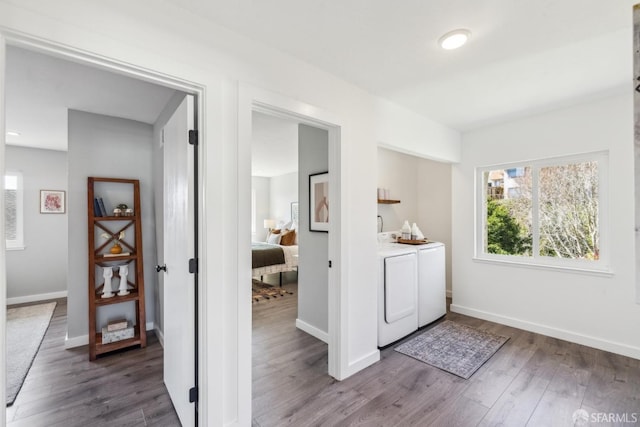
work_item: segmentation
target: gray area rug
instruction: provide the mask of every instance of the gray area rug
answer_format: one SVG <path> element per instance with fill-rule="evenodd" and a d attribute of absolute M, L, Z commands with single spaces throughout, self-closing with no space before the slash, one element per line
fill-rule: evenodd
<path fill-rule="evenodd" d="M 488 360 L 509 338 L 473 328 L 468 326 L 446 320 L 416 337 L 396 347 L 395 350 L 399 352 L 463 378 L 467 379 Z"/>
<path fill-rule="evenodd" d="M 52 315 L 56 306 L 56 302 L 40 304 L 7 309 L 6 337 L 7 341 L 7 352 L 6 356 L 7 362 L 7 406 L 12 405 L 16 398 L 21 388 L 50 323 Z"/>

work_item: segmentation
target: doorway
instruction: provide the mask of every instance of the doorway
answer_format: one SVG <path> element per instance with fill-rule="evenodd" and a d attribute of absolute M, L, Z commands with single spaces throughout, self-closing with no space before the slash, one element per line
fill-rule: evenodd
<path fill-rule="evenodd" d="M 241 85 L 238 106 L 239 157 L 238 174 L 240 199 L 238 207 L 241 224 L 246 224 L 243 230 L 238 230 L 240 241 L 238 245 L 238 256 L 239 264 L 238 277 L 245 279 L 246 286 L 239 286 L 238 295 L 238 308 L 240 323 L 238 361 L 240 366 L 249 371 L 242 375 L 239 383 L 241 395 L 247 397 L 247 402 L 251 402 L 251 378 L 252 346 L 251 342 L 252 310 L 249 272 L 251 268 L 250 249 L 251 234 L 249 225 L 251 221 L 251 147 L 252 115 L 254 111 L 290 120 L 326 132 L 328 143 L 328 178 L 329 198 L 331 206 L 331 221 L 326 235 L 328 243 L 328 260 L 332 262 L 326 266 L 328 276 L 327 283 L 327 330 L 326 339 L 328 347 L 328 375 L 341 380 L 348 370 L 348 360 L 343 340 L 346 335 L 346 325 L 342 322 L 346 300 L 343 295 L 342 278 L 341 273 L 347 270 L 347 260 L 343 258 L 341 250 L 341 220 L 343 216 L 341 201 L 341 152 L 342 148 L 340 134 L 341 120 L 333 114 L 283 96 L 249 86 Z M 250 423 L 250 407 L 244 407 L 241 423 Z M 309 177 L 300 177 L 300 181 L 307 187 Z"/>
<path fill-rule="evenodd" d="M 37 52 L 41 52 L 59 58 L 56 60 L 67 60 L 73 56 L 73 62 L 91 66 L 91 68 L 96 69 L 103 73 L 113 73 L 113 75 L 123 75 L 137 79 L 143 79 L 149 84 L 160 85 L 171 89 L 194 94 L 197 100 L 196 106 L 201 102 L 202 94 L 204 93 L 203 89 L 195 85 L 189 83 L 171 79 L 145 71 L 137 70 L 132 67 L 125 67 L 119 64 L 102 59 L 98 59 L 87 54 L 78 55 L 78 52 L 71 52 L 63 48 L 53 49 L 50 46 L 46 48 L 33 43 L 26 43 L 25 40 L 15 39 L 10 42 L 17 49 L 24 47 L 23 44 L 29 44 L 30 51 Z M 77 215 L 82 216 L 82 212 L 86 212 L 86 182 L 83 189 L 76 192 L 69 191 L 69 198 L 75 199 L 74 203 L 79 204 L 80 208 L 75 209 Z M 118 165 L 119 155 L 124 163 L 123 153 L 127 153 L 136 152 L 138 147 L 132 146 L 127 147 L 121 147 L 116 154 L 115 158 L 110 160 L 111 164 Z M 74 296 L 70 298 L 75 300 L 74 306 L 81 305 L 86 308 L 86 296 L 74 292 Z M 78 335 L 67 341 L 69 346 L 82 345 L 87 338 L 81 335 Z M 191 358 L 183 363 L 186 365 L 193 366 L 197 361 L 196 355 L 199 353 L 193 349 Z M 149 249 L 145 251 L 146 259 L 145 257 L 146 264 L 151 264 L 147 260 L 151 261 L 156 257 L 152 253 L 153 248 L 149 245 Z M 193 155 L 189 161 L 195 162 L 194 158 L 198 153 L 200 145 L 196 143 L 192 149 Z M 80 266 L 77 270 L 82 271 L 86 270 L 86 259 L 83 267 L 83 257 L 78 257 Z M 194 257 L 197 257 L 198 248 L 196 243 L 198 239 L 192 239 L 191 243 L 195 254 Z M 189 319 L 193 325 L 195 319 L 197 319 L 197 313 L 184 313 L 189 315 Z M 197 237 L 197 221 L 192 221 L 192 231 Z M 0 291 L 4 294 L 6 290 L 6 283 L 2 280 Z M 198 192 L 192 189 L 190 194 L 194 195 L 193 199 L 197 202 Z M 80 322 L 75 322 L 77 327 L 82 328 L 86 331 L 86 326 Z M 193 374 L 191 376 L 194 387 L 198 384 L 197 375 L 195 379 Z M 191 171 L 195 176 L 194 180 L 198 180 L 199 176 L 197 170 Z M 156 275 L 155 271 L 151 272 L 145 271 L 145 276 Z M 1 253 L 4 263 L 6 258 L 6 254 L 3 249 Z M 184 390 L 185 399 L 189 398 L 189 390 Z M 196 300 L 193 304 L 192 311 L 199 305 Z M 82 179 L 78 179 L 78 186 L 83 187 Z M 150 204 L 144 208 L 151 214 Z M 70 233 L 77 232 L 70 225 Z M 185 147 L 188 146 L 187 138 L 185 134 Z M 110 175 L 109 171 L 100 173 L 104 175 Z M 147 218 L 147 222 L 152 224 L 154 221 Z M 143 326 L 147 326 L 155 319 L 146 319 L 152 321 Z M 147 188 L 149 195 L 152 190 L 151 188 Z M 0 322 L 5 322 L 4 315 Z M 193 211 L 197 212 L 197 208 L 191 208 Z M 74 252 L 86 253 L 86 251 L 76 251 Z M 76 158 L 73 162 L 82 161 Z M 165 341 L 165 345 L 173 345 Z M 153 230 L 146 234 L 153 234 Z M 172 311 L 172 315 L 176 315 L 175 311 Z M 188 260 L 184 259 L 185 266 Z M 80 279 L 81 283 L 87 282 Z M 4 60 L 4 55 L 0 59 Z M 118 173 L 127 173 L 121 171 Z M 69 188 L 71 191 L 71 182 Z M 196 329 L 193 334 L 197 333 Z M 81 223 L 81 220 L 76 223 Z M 4 300 L 2 306 L 4 307 Z"/>

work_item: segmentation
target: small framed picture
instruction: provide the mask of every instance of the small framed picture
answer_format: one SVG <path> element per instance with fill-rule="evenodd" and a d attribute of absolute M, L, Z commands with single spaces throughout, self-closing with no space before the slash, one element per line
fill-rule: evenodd
<path fill-rule="evenodd" d="M 310 222 L 309 227 L 310 231 L 329 232 L 329 195 L 328 191 L 329 179 L 328 171 L 323 173 L 315 174 L 309 176 L 309 210 Z"/>
<path fill-rule="evenodd" d="M 59 190 L 40 190 L 40 213 L 45 214 L 61 214 L 65 213 L 65 191 Z"/>
<path fill-rule="evenodd" d="M 291 221 L 296 223 L 297 225 L 299 222 L 299 206 L 298 202 L 291 202 Z"/>

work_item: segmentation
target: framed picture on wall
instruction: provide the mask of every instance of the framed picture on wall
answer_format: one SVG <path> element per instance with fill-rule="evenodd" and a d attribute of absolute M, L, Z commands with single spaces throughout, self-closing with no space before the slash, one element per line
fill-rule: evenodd
<path fill-rule="evenodd" d="M 291 205 L 291 221 L 296 223 L 297 225 L 299 222 L 299 206 L 298 202 L 292 202 Z"/>
<path fill-rule="evenodd" d="M 54 214 L 65 213 L 65 191 L 59 190 L 40 190 L 40 213 L 45 214 L 53 213 Z"/>
<path fill-rule="evenodd" d="M 313 174 L 309 176 L 309 212 L 310 220 L 309 227 L 310 231 L 329 232 L 329 202 L 328 183 L 329 175 L 327 171 L 323 173 Z"/>

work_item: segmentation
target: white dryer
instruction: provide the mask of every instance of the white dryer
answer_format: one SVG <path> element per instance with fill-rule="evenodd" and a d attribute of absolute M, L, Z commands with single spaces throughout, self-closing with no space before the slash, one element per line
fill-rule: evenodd
<path fill-rule="evenodd" d="M 383 347 L 408 335 L 418 329 L 418 261 L 417 250 L 410 246 L 382 242 L 378 244 L 379 263 L 378 296 L 378 346 Z"/>
<path fill-rule="evenodd" d="M 418 257 L 418 327 L 422 327 L 433 322 L 446 314 L 446 278 L 445 255 L 445 247 L 443 243 L 437 242 L 430 243 L 416 246 Z"/>

